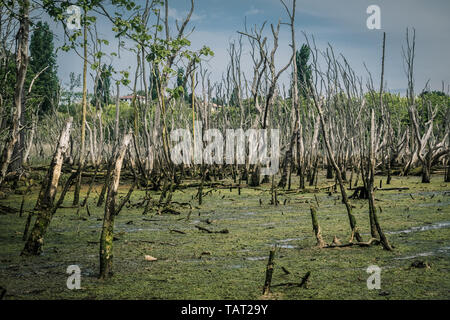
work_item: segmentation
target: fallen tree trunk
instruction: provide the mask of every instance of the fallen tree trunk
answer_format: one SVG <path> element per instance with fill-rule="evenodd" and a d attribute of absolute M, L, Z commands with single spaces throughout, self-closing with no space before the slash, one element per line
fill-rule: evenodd
<path fill-rule="evenodd" d="M 351 242 L 344 244 L 333 244 L 324 246 L 323 248 L 336 248 L 349 247 L 354 246 L 367 247 L 371 246 L 373 244 L 380 244 L 380 242 L 378 239 L 372 238 L 369 241 L 365 242 Z"/>
<path fill-rule="evenodd" d="M 219 231 L 213 231 L 203 227 L 196 225 L 195 226 L 196 228 L 202 231 L 209 233 L 220 233 L 225 234 L 229 233 L 229 230 L 227 229 L 223 229 Z"/>

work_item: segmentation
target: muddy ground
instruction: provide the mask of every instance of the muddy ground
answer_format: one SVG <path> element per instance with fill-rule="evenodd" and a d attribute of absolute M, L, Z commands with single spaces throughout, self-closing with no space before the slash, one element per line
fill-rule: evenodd
<path fill-rule="evenodd" d="M 19 255 L 24 245 L 22 238 L 26 217 L 11 213 L 0 215 L 0 286 L 6 289 L 5 299 L 261 299 L 265 270 L 270 249 L 276 246 L 275 267 L 272 284 L 298 283 L 307 271 L 312 272 L 306 287 L 275 286 L 268 298 L 277 299 L 450 299 L 450 185 L 443 182 L 443 176 L 433 175 L 431 184 L 422 184 L 419 177 L 394 177 L 390 187 L 408 187 L 409 190 L 377 191 L 375 195 L 381 225 L 395 249 L 392 253 L 384 250 L 379 246 L 316 249 L 311 223 L 310 204 L 318 205 L 318 218 L 324 239 L 329 244 L 335 235 L 345 244 L 350 237 L 350 228 L 344 205 L 340 202 L 340 192 L 328 194 L 325 190 L 314 192 L 314 187 L 308 187 L 305 192 L 290 192 L 278 191 L 279 206 L 270 205 L 270 184 L 254 189 L 242 188 L 240 196 L 237 189 L 210 189 L 205 185 L 202 206 L 194 197 L 198 190 L 193 188 L 176 191 L 172 199 L 179 203 L 190 202 L 193 207 L 173 205 L 180 214 L 150 212 L 142 216 L 143 208 L 136 205 L 144 198 L 144 191 L 138 190 L 133 193 L 130 203 L 116 219 L 114 249 L 114 277 L 108 281 L 98 281 L 99 240 L 104 207 L 95 207 L 101 185 L 95 188 L 88 203 L 90 216 L 84 208 L 77 216 L 77 208 L 70 208 L 73 192 L 67 196 L 64 205 L 56 214 L 45 238 L 44 253 L 37 257 L 23 257 Z M 368 204 L 366 200 L 352 200 L 358 227 L 366 242 L 369 238 Z M 69 290 L 66 285 L 67 277 L 66 270 L 69 265 L 78 265 L 81 270 L 81 290 Z M 371 264 L 381 267 L 381 290 L 368 290 L 366 282 L 369 275 L 366 270 Z M 12 194 L 0 201 L 1 205 L 19 208 L 23 195 Z M 32 210 L 39 190 L 37 185 L 25 198 L 24 210 Z M 333 180 L 327 180 L 321 174 L 318 187 L 332 184 Z M 206 233 L 195 226 L 222 232 L 225 228 L 229 233 Z M 125 196 L 129 186 L 121 185 L 120 196 Z M 145 261 L 144 255 L 155 257 L 157 261 Z M 159 192 L 152 192 L 152 197 L 158 200 Z M 382 179 L 386 177 L 376 176 L 376 184 Z"/>

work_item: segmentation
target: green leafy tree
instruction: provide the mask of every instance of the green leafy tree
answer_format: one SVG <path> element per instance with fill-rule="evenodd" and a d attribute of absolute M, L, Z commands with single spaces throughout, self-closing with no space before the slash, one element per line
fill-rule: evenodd
<path fill-rule="evenodd" d="M 105 106 L 111 103 L 110 96 L 110 90 L 112 70 L 113 69 L 111 65 L 108 66 L 104 63 L 101 68 L 100 75 L 97 81 L 97 87 L 96 94 L 93 98 L 91 102 L 95 107 L 97 104 L 103 108 Z"/>
<path fill-rule="evenodd" d="M 159 76 L 159 70 L 158 68 L 154 68 L 154 73 L 153 71 L 150 75 L 151 91 L 151 98 L 152 100 L 156 100 L 158 98 L 158 94 Z"/>
<path fill-rule="evenodd" d="M 429 121 L 430 116 L 428 108 L 428 103 L 432 106 L 437 108 L 437 113 L 435 117 L 435 121 L 436 125 L 440 127 L 445 126 L 445 116 L 450 107 L 450 96 L 441 91 L 424 91 L 419 95 L 417 103 L 418 107 L 419 116 L 426 121 Z"/>
<path fill-rule="evenodd" d="M 33 85 L 32 96 L 42 100 L 40 107 L 40 114 L 45 114 L 53 107 L 55 107 L 56 99 L 59 88 L 57 74 L 56 55 L 54 50 L 53 35 L 47 22 L 43 22 L 39 21 L 36 25 L 34 31 L 31 36 L 30 47 L 30 73 L 32 77 L 38 75 Z"/>
<path fill-rule="evenodd" d="M 182 88 L 183 92 L 184 100 L 187 101 L 188 101 L 189 97 L 189 95 L 187 91 L 186 82 L 186 78 L 185 73 L 183 68 L 178 68 L 177 73 L 177 87 L 178 87 Z"/>
<path fill-rule="evenodd" d="M 299 90 L 299 94 L 303 97 L 307 98 L 307 89 L 306 91 L 308 81 L 311 77 L 311 67 L 308 62 L 310 55 L 310 50 L 309 45 L 303 44 L 300 50 L 296 52 L 297 75 Z"/>
<path fill-rule="evenodd" d="M 230 101 L 229 102 L 230 106 L 239 106 L 239 102 L 238 89 L 239 88 L 235 87 L 232 92 L 230 97 Z"/>

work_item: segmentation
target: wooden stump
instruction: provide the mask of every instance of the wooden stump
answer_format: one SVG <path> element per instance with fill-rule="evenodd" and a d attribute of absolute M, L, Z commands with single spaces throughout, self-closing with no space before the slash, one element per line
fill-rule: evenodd
<path fill-rule="evenodd" d="M 317 211 L 315 207 L 311 205 L 310 210 L 311 214 L 312 222 L 313 229 L 316 237 L 317 242 L 317 246 L 321 248 L 325 246 L 325 244 L 323 240 L 321 235 L 321 231 L 320 226 L 317 219 Z"/>
<path fill-rule="evenodd" d="M 272 249 L 270 252 L 268 261 L 266 269 L 266 276 L 264 285 L 263 290 L 263 295 L 265 295 L 269 294 L 270 290 L 270 286 L 271 284 L 274 267 L 274 261 L 275 253 L 275 249 Z"/>

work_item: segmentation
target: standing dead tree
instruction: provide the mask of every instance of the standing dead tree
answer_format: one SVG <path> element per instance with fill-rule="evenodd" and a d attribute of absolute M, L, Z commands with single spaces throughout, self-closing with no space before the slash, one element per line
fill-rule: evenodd
<path fill-rule="evenodd" d="M 81 133 L 80 149 L 79 162 L 79 175 L 78 175 L 74 192 L 73 205 L 78 205 L 80 196 L 82 177 L 82 172 L 81 167 L 84 162 L 86 154 L 85 147 L 86 126 L 87 104 L 87 75 L 88 53 L 88 40 L 87 35 L 88 31 L 87 18 L 87 13 L 85 8 L 83 16 L 83 74 L 82 105 Z"/>
<path fill-rule="evenodd" d="M 448 108 L 445 116 L 446 120 L 446 124 L 447 124 L 445 129 L 447 133 L 447 143 L 448 148 L 446 158 L 446 165 L 445 169 L 444 182 L 450 182 L 450 133 L 449 135 L 450 129 L 450 108 Z"/>
<path fill-rule="evenodd" d="M 267 265 L 266 268 L 266 273 L 265 282 L 263 288 L 263 295 L 268 295 L 270 292 L 271 283 L 274 269 L 274 261 L 276 249 L 275 247 L 274 249 L 270 250 L 270 252 Z"/>
<path fill-rule="evenodd" d="M 116 197 L 118 190 L 122 165 L 127 149 L 132 139 L 132 133 L 126 134 L 114 154 L 111 163 L 115 163 L 110 180 L 106 199 L 102 231 L 100 239 L 100 273 L 99 278 L 104 279 L 109 278 L 112 274 L 113 251 L 114 221 L 115 217 L 119 212 L 118 208 L 116 208 Z"/>
<path fill-rule="evenodd" d="M 300 121 L 299 105 L 298 86 L 297 66 L 296 59 L 292 59 L 293 73 L 291 90 L 292 110 L 295 115 L 294 126 L 288 148 L 285 155 L 283 169 L 281 177 L 279 182 L 278 187 L 284 188 L 286 185 L 288 173 L 290 174 L 292 170 L 291 166 L 294 147 L 299 139 L 301 122 Z M 287 6 L 283 0 L 280 0 L 285 8 L 288 15 L 290 19 L 289 25 L 291 29 L 291 45 L 293 57 L 295 57 L 296 53 L 295 30 L 295 22 L 296 0 L 293 0 L 292 7 L 292 11 L 289 10 Z M 298 161 L 301 163 L 301 160 Z M 300 168 L 301 171 L 301 165 Z"/>
<path fill-rule="evenodd" d="M 23 121 L 24 104 L 22 100 L 24 97 L 23 91 L 28 64 L 28 44 L 30 20 L 29 18 L 30 2 L 29 0 L 19 0 L 19 14 L 18 12 L 19 28 L 16 37 L 16 80 L 14 92 L 14 112 L 8 137 L 5 143 L 0 159 L 0 185 L 2 184 L 7 172 L 12 159 L 13 152 L 20 135 L 21 118 Z"/>
<path fill-rule="evenodd" d="M 367 167 L 364 168 L 363 154 L 361 157 L 361 170 L 367 195 L 369 206 L 369 215 L 372 239 L 379 237 L 384 249 L 391 251 L 392 248 L 382 230 L 378 220 L 374 194 L 374 185 L 376 161 L 376 155 L 379 150 L 379 145 L 376 140 L 376 136 L 380 136 L 377 126 L 378 121 L 376 121 L 375 114 L 375 104 L 369 107 L 370 116 L 369 135 L 368 148 Z M 385 49 L 385 43 L 386 35 L 384 32 L 383 37 L 382 54 L 380 95 L 382 94 L 383 88 L 384 71 Z M 374 92 L 370 76 L 369 89 Z M 361 134 L 360 141 L 364 141 L 364 134 Z M 380 98 L 380 103 L 379 108 L 382 109 L 382 98 Z M 363 99 L 362 108 L 364 108 L 365 101 Z"/>
<path fill-rule="evenodd" d="M 244 32 L 239 32 L 239 33 L 248 37 L 253 45 L 256 41 L 261 59 L 256 65 L 257 67 L 264 63 L 264 66 L 259 73 L 259 68 L 255 69 L 256 81 L 255 86 L 257 88 L 262 76 L 266 69 L 265 65 L 267 65 L 269 73 L 267 86 L 268 87 L 264 105 L 260 110 L 260 115 L 255 123 L 255 125 L 265 130 L 268 126 L 268 115 L 272 108 L 276 97 L 277 82 L 282 73 L 287 69 L 293 60 L 295 55 L 295 51 L 291 56 L 287 64 L 282 67 L 277 71 L 275 64 L 275 56 L 278 49 L 279 34 L 281 24 L 280 20 L 275 28 L 271 23 L 271 31 L 273 39 L 273 46 L 269 53 L 266 43 L 267 39 L 266 37 L 262 38 L 262 33 L 265 23 L 264 23 L 259 31 L 255 28 L 252 34 Z M 258 186 L 260 183 L 260 164 L 258 163 L 253 171 L 250 184 L 252 186 Z M 266 142 L 263 138 L 257 145 L 257 148 L 264 151 L 266 147 Z M 253 92 L 254 96 L 257 95 L 257 92 Z M 292 19 L 290 23 L 294 23 Z"/>
<path fill-rule="evenodd" d="M 434 121 L 438 110 L 437 106 L 433 106 L 431 102 L 424 97 L 421 101 L 425 105 L 423 109 L 427 109 L 427 117 L 419 117 L 417 107 L 418 103 L 414 94 L 414 69 L 415 47 L 415 29 L 410 40 L 409 29 L 407 28 L 406 35 L 406 48 L 403 48 L 403 53 L 404 61 L 408 82 L 407 99 L 408 97 L 408 110 L 411 122 L 411 134 L 414 138 L 414 150 L 409 161 L 404 169 L 404 173 L 408 173 L 409 169 L 419 160 L 422 165 L 422 183 L 430 183 L 431 167 L 435 161 L 450 151 L 444 147 L 447 139 L 448 131 L 444 135 L 440 143 L 438 143 L 433 131 L 434 127 Z"/>
<path fill-rule="evenodd" d="M 153 140 L 155 156 L 159 156 L 162 161 L 161 164 L 170 165 L 169 146 L 166 117 L 166 106 L 171 98 L 166 99 L 166 94 L 169 83 L 170 71 L 173 66 L 183 47 L 182 45 L 174 45 L 171 49 L 171 44 L 184 41 L 185 37 L 186 28 L 190 20 L 194 10 L 194 0 L 191 0 L 190 10 L 180 25 L 176 22 L 177 28 L 177 32 L 175 37 L 171 35 L 169 23 L 169 0 L 164 0 L 164 28 L 166 37 L 165 41 L 166 45 L 166 51 L 170 50 L 170 54 L 162 59 L 157 63 L 153 63 L 153 76 L 157 77 L 157 82 L 158 103 L 155 114 L 153 133 Z M 159 146 L 161 146 L 161 141 L 163 148 L 161 153 L 159 150 Z M 162 72 L 159 72 L 159 68 L 160 64 L 162 67 Z M 154 70 L 158 70 L 158 74 L 156 74 Z M 161 131 L 161 119 L 163 127 Z"/>
<path fill-rule="evenodd" d="M 311 79 L 309 79 L 308 84 L 309 93 L 312 98 L 315 107 L 318 113 L 320 121 L 322 127 L 323 139 L 329 159 L 336 173 L 336 178 L 340 188 L 343 203 L 345 204 L 352 232 L 358 241 L 363 241 L 356 227 L 356 220 L 352 212 L 352 208 L 348 198 L 341 170 L 336 161 L 330 141 L 330 135 L 327 129 L 327 123 L 326 121 L 323 107 L 325 102 L 325 97 L 321 96 L 320 92 L 313 83 Z M 322 89 L 325 85 L 327 80 L 319 69 L 318 62 L 317 50 L 314 44 L 314 50 L 312 50 L 313 59 L 312 64 L 315 79 L 319 82 Z M 328 63 L 329 68 L 334 64 Z M 309 44 L 309 40 L 306 36 L 306 40 Z M 330 90 L 326 90 L 327 94 Z"/>
<path fill-rule="evenodd" d="M 67 182 L 65 187 L 56 205 L 54 203 L 61 172 L 64 157 L 69 145 L 70 132 L 73 121 L 71 117 L 66 123 L 64 128 L 61 133 L 55 152 L 46 177 L 42 185 L 35 208 L 38 213 L 34 226 L 30 234 L 21 255 L 38 255 L 41 253 L 45 235 L 52 218 L 58 207 L 62 202 L 69 187 L 76 175 L 72 175 Z"/>

